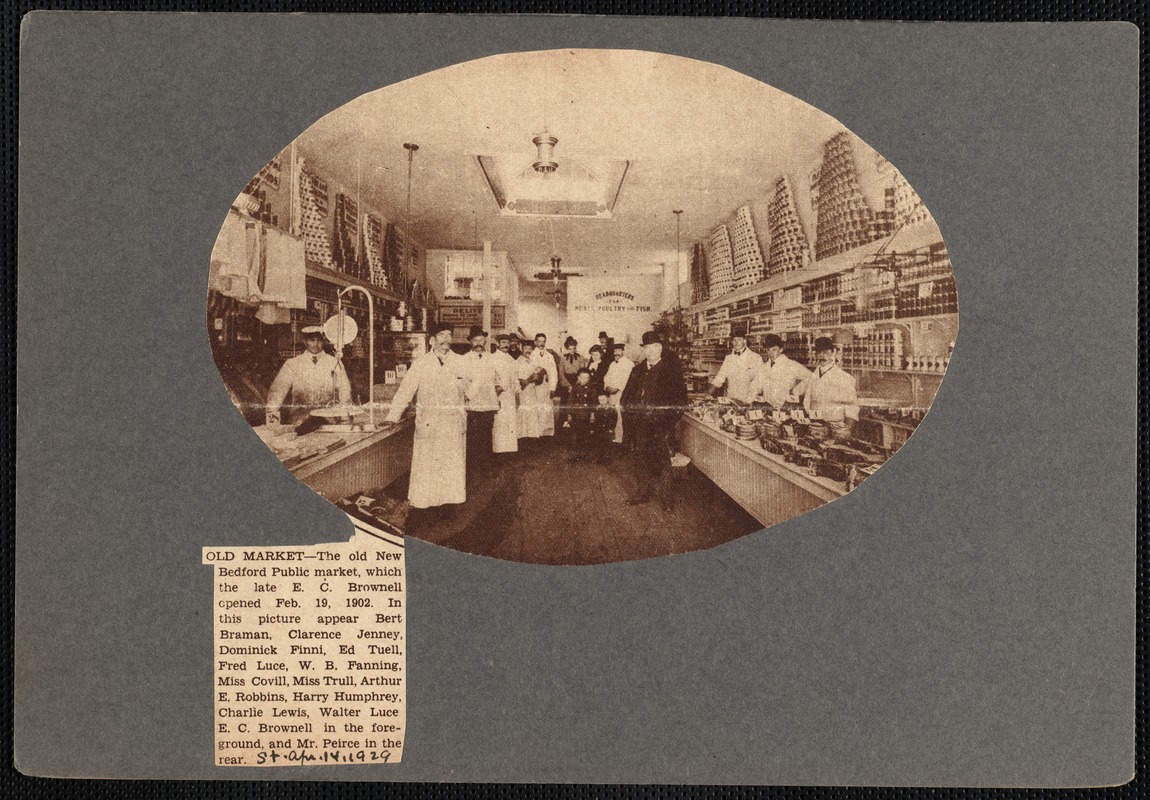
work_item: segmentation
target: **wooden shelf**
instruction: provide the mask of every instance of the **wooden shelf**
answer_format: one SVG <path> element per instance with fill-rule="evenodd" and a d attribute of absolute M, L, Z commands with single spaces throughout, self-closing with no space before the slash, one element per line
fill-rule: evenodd
<path fill-rule="evenodd" d="M 848 372 L 855 371 L 877 372 L 880 373 L 924 377 L 936 377 L 941 378 L 945 376 L 945 371 L 941 372 L 922 370 L 899 369 L 883 367 L 876 367 L 853 365 L 840 365 L 842 369 Z"/>
<path fill-rule="evenodd" d="M 888 236 L 846 252 L 815 262 L 811 266 L 772 277 L 753 285 L 691 306 L 689 312 L 698 313 L 750 299 L 758 295 L 792 287 L 814 280 L 856 268 L 868 258 L 880 250 L 892 245 L 899 251 L 916 249 L 936 243 L 941 240 L 941 233 L 936 223 L 928 221 L 904 228 L 892 236 Z"/>
<path fill-rule="evenodd" d="M 378 299 L 398 303 L 404 298 L 391 291 L 362 280 L 353 278 L 343 273 L 313 264 L 308 264 L 306 268 L 306 275 L 344 288 L 353 285 L 364 288 Z"/>
<path fill-rule="evenodd" d="M 862 423 L 872 423 L 907 431 L 909 432 L 913 432 L 917 430 L 917 426 L 908 425 L 904 423 L 895 422 L 868 417 L 858 420 Z"/>

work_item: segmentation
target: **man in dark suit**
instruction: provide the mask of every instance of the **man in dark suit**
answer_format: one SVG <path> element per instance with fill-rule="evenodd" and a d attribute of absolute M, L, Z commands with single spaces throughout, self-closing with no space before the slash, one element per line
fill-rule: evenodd
<path fill-rule="evenodd" d="M 637 491 L 627 500 L 628 506 L 648 502 L 654 493 L 659 493 L 663 510 L 673 510 L 675 499 L 669 485 L 671 457 L 676 449 L 675 435 L 677 423 L 687 407 L 686 386 L 680 365 L 674 355 L 666 351 L 657 332 L 649 331 L 641 337 L 645 357 L 632 371 L 621 401 L 623 409 L 633 423 L 628 433 L 625 425 L 625 435 L 633 441 L 639 481 Z"/>

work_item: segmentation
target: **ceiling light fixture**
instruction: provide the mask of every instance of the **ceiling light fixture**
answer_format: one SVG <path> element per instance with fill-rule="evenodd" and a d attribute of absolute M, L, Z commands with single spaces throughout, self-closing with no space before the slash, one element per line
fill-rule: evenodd
<path fill-rule="evenodd" d="M 553 150 L 558 140 L 545 129 L 531 140 L 537 146 L 537 159 L 532 165 L 535 171 L 541 174 L 549 175 L 557 171 L 558 165 L 553 159 Z"/>
<path fill-rule="evenodd" d="M 533 155 L 522 148 L 520 152 L 474 156 L 502 216 L 524 217 L 573 218 L 610 220 L 632 161 L 625 159 L 566 155 L 561 170 L 554 154 L 559 139 L 550 133 L 544 121 L 544 128 L 530 139 L 537 151 Z"/>
<path fill-rule="evenodd" d="M 561 309 L 561 302 L 563 298 L 563 294 L 560 288 L 560 276 L 561 272 L 560 268 L 561 258 L 557 256 L 552 256 L 550 260 L 553 285 L 553 290 L 551 293 L 554 299 L 556 309 Z"/>

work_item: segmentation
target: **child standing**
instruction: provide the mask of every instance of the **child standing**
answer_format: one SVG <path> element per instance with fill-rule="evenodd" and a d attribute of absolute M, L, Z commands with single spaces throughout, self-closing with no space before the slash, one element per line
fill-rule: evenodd
<path fill-rule="evenodd" d="M 594 454 L 598 464 L 610 464 L 618 411 L 610 402 L 608 395 L 600 393 L 597 399 L 598 405 L 593 409 L 590 434 L 591 444 L 590 452 Z"/>
<path fill-rule="evenodd" d="M 595 407 L 595 394 L 591 382 L 592 376 L 590 370 L 584 367 L 579 369 L 568 398 L 568 410 L 570 414 L 571 438 L 573 449 L 572 461 L 580 461 L 589 457 L 591 452 L 591 428 L 593 411 Z"/>

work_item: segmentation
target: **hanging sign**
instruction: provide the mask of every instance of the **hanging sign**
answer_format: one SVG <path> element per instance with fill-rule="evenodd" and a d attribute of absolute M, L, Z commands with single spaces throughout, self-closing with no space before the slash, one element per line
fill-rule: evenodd
<path fill-rule="evenodd" d="M 663 306 L 663 279 L 661 275 L 606 275 L 593 277 L 572 277 L 568 279 L 567 331 L 578 340 L 581 352 L 585 353 L 590 344 L 596 342 L 598 331 L 603 331 L 617 341 L 629 342 L 636 345 L 658 317 Z"/>
<path fill-rule="evenodd" d="M 456 326 L 482 325 L 482 304 L 468 304 L 466 305 L 442 305 L 438 310 L 438 321 Z M 491 327 L 499 330 L 505 326 L 505 307 L 500 305 L 492 305 L 491 310 Z"/>

